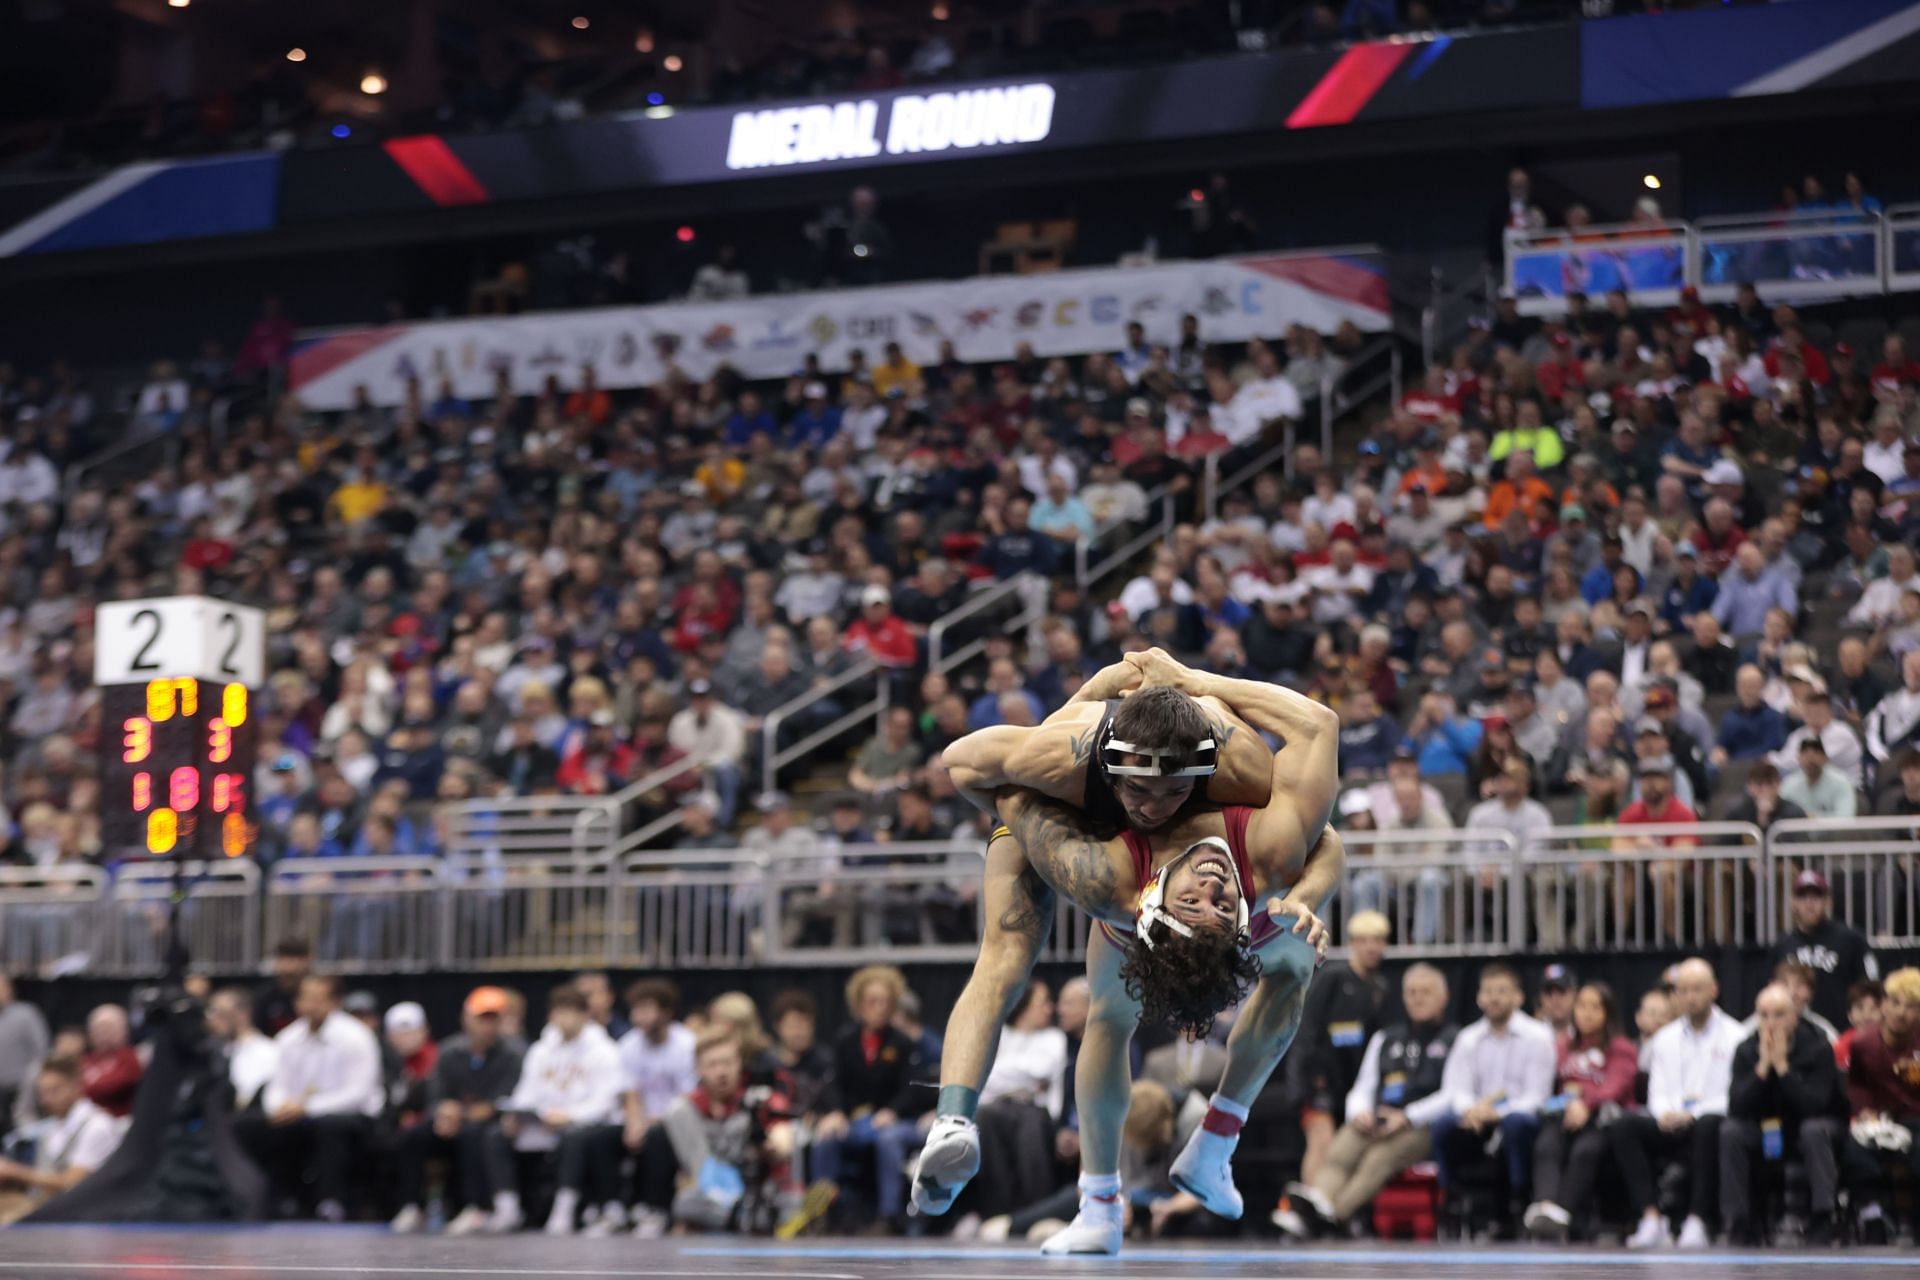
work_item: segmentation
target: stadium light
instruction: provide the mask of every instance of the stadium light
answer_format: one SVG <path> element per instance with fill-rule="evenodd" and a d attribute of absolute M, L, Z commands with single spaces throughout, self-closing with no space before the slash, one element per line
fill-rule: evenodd
<path fill-rule="evenodd" d="M 1644 175 L 1642 180 L 1645 187 L 1650 190 L 1657 190 L 1661 189 L 1662 185 L 1661 179 L 1655 174 L 1649 173 Z"/>
<path fill-rule="evenodd" d="M 287 61 L 295 63 L 300 63 L 305 61 L 308 55 L 304 49 L 300 47 L 295 47 L 288 50 L 285 56 Z"/>
<path fill-rule="evenodd" d="M 181 9 L 189 7 L 191 0 L 167 0 L 170 7 Z"/>
<path fill-rule="evenodd" d="M 950 7 L 944 0 L 936 0 L 931 9 L 931 18 L 936 21 L 947 21 L 950 16 Z"/>
<path fill-rule="evenodd" d="M 372 96 L 378 95 L 386 91 L 388 83 L 384 76 L 375 71 L 370 71 L 363 76 L 359 86 L 363 93 Z"/>
<path fill-rule="evenodd" d="M 590 21 L 585 15 L 572 17 L 571 26 L 576 30 L 584 31 L 590 28 Z"/>
<path fill-rule="evenodd" d="M 643 28 L 637 34 L 635 40 L 635 48 L 637 52 L 644 54 L 654 52 L 654 37 L 651 31 Z"/>
<path fill-rule="evenodd" d="M 662 66 L 667 72 L 678 72 L 682 70 L 684 63 L 678 55 L 670 54 L 663 59 Z"/>

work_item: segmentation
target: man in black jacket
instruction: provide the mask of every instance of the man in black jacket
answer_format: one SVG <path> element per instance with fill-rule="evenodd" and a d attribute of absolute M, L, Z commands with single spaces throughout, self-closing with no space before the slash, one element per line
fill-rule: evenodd
<path fill-rule="evenodd" d="M 392 1225 L 398 1233 L 418 1232 L 425 1227 L 425 1166 L 429 1159 L 446 1159 L 451 1165 L 449 1184 L 464 1207 L 449 1226 L 450 1234 L 495 1233 L 512 1230 L 521 1220 L 513 1168 L 513 1151 L 496 1121 L 495 1102 L 512 1094 L 521 1073 L 522 1051 L 502 1037 L 502 1024 L 511 1000 L 504 988 L 482 986 L 469 993 L 462 1010 L 463 1033 L 442 1042 L 434 1071 L 428 1082 L 426 1115 L 401 1134 L 397 1158 L 398 1196 L 402 1206 Z"/>
<path fill-rule="evenodd" d="M 1301 1169 L 1301 1181 L 1311 1184 L 1344 1120 L 1346 1098 L 1358 1078 L 1368 1044 L 1385 1020 L 1390 988 L 1380 970 L 1391 928 L 1388 919 L 1377 910 L 1354 913 L 1345 928 L 1350 960 L 1325 964 L 1310 987 L 1302 1016 L 1298 1058 L 1305 1102 L 1301 1122 L 1308 1142 Z"/>
<path fill-rule="evenodd" d="M 1823 1035 L 1800 1019 L 1795 1001 L 1785 986 L 1776 983 L 1763 989 L 1756 1002 L 1759 1031 L 1741 1044 L 1734 1054 L 1727 1115 L 1719 1134 L 1722 1166 L 1720 1185 L 1723 1226 L 1731 1243 L 1745 1243 L 1751 1235 L 1751 1166 L 1755 1156 L 1774 1162 L 1795 1153 L 1806 1165 L 1812 1219 L 1805 1240 L 1810 1245 L 1831 1245 L 1837 1186 L 1837 1146 L 1847 1114 L 1847 1101 L 1832 1048 Z"/>
<path fill-rule="evenodd" d="M 1793 930 L 1777 941 L 1771 959 L 1774 964 L 1789 960 L 1807 965 L 1816 973 L 1811 1009 L 1837 1028 L 1847 1026 L 1847 993 L 1854 983 L 1880 977 L 1878 962 L 1864 934 L 1832 918 L 1830 884 L 1821 872 L 1809 869 L 1801 871 L 1794 880 L 1792 903 Z"/>
<path fill-rule="evenodd" d="M 1346 1120 L 1311 1183 L 1289 1183 L 1288 1199 L 1274 1216 L 1274 1222 L 1291 1236 L 1339 1232 L 1397 1175 L 1431 1155 L 1431 1125 L 1448 1107 L 1440 1092 L 1445 1066 L 1458 1026 L 1446 1020 L 1448 993 L 1444 976 L 1433 966 L 1415 963 L 1402 978 L 1402 1000 L 1408 1019 L 1372 1036 L 1356 1080 L 1345 1101 Z"/>
<path fill-rule="evenodd" d="M 903 974 L 893 967 L 875 965 L 858 970 L 846 985 L 847 1004 L 856 1024 L 840 1034 L 833 1047 L 833 1072 L 819 1104 L 823 1113 L 814 1130 L 811 1164 L 815 1178 L 843 1187 L 850 1156 L 863 1148 L 873 1150 L 875 1181 L 870 1200 L 880 1222 L 899 1227 L 904 1221 L 907 1156 L 921 1138 L 915 1119 L 933 1105 L 936 1090 L 918 1085 L 931 1082 L 935 1065 L 922 1062 L 917 1045 L 892 1024 L 906 984 Z"/>

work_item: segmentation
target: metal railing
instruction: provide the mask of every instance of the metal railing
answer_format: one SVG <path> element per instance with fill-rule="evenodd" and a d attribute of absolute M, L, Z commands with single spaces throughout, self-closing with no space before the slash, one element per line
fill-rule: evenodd
<path fill-rule="evenodd" d="M 442 882 L 447 869 L 464 863 L 424 857 L 383 858 L 288 858 L 274 864 L 266 887 L 264 954 L 271 954 L 273 946 L 296 937 L 310 943 L 316 963 L 327 970 L 345 973 L 416 971 L 439 967 L 446 961 L 441 932 Z"/>
<path fill-rule="evenodd" d="M 258 970 L 260 959 L 261 876 L 258 867 L 248 860 L 186 863 L 184 872 L 187 895 L 181 914 L 182 941 L 197 966 L 211 973 L 244 973 Z M 89 971 L 114 976 L 154 976 L 163 973 L 167 962 L 169 905 L 174 892 L 175 865 L 171 861 L 127 863 L 115 873 L 104 907 L 107 928 Z"/>
<path fill-rule="evenodd" d="M 503 855 L 482 858 L 286 859 L 264 876 L 249 860 L 192 867 L 182 921 L 195 967 L 229 973 L 255 972 L 277 943 L 297 936 L 311 941 L 319 965 L 338 973 L 837 965 L 873 960 L 971 961 L 983 935 L 978 890 L 984 850 L 974 841 L 847 845 L 824 839 L 808 854 L 783 858 L 762 848 L 629 851 L 618 859 Z M 1792 878 L 1810 868 L 1828 876 L 1836 916 L 1883 946 L 1920 946 L 1920 817 L 1778 823 L 1768 832 L 1746 823 L 1555 827 L 1518 839 L 1503 830 L 1347 832 L 1348 868 L 1326 915 L 1339 943 L 1354 912 L 1373 908 L 1390 916 L 1397 954 L 1443 958 L 1536 951 L 1629 954 L 1728 946 L 1767 946 L 1791 927 Z M 141 977 L 162 971 L 171 865 L 157 863 L 122 865 L 113 876 L 96 867 L 0 868 L 0 962 L 15 972 Z M 1084 959 L 1090 920 L 1075 905 L 1061 902 L 1040 957 L 1054 963 Z"/>
<path fill-rule="evenodd" d="M 1081 544 L 1082 553 L 1077 557 L 1076 576 L 1078 585 L 1083 593 L 1125 566 L 1149 547 L 1170 538 L 1175 526 L 1175 499 L 1170 493 L 1162 492 L 1156 504 L 1159 510 L 1157 519 L 1138 522 L 1139 532 L 1112 548 L 1097 561 L 1088 564 L 1087 544 Z M 1134 522 L 1116 521 L 1110 530 L 1134 526 Z"/>
<path fill-rule="evenodd" d="M 1742 282 L 1753 282 L 1769 301 L 1813 302 L 1920 289 L 1920 205 L 1902 205 L 1875 212 L 1845 209 L 1781 210 L 1649 224 L 1632 224 L 1506 233 L 1503 280 L 1517 295 L 1522 313 L 1547 315 L 1565 310 L 1566 294 L 1578 290 L 1593 296 L 1624 288 L 1640 306 L 1672 305 L 1684 287 L 1695 286 L 1705 302 L 1729 302 Z"/>
<path fill-rule="evenodd" d="M 864 658 L 837 677 L 780 706 L 766 716 L 762 728 L 762 786 L 765 791 L 776 790 L 779 769 L 803 757 L 869 717 L 882 718 L 891 698 L 891 684 L 882 665 L 871 658 Z M 842 691 L 870 679 L 874 680 L 876 691 L 857 707 L 844 711 L 827 724 L 813 729 L 785 747 L 779 746 L 779 734 L 789 721 Z"/>
<path fill-rule="evenodd" d="M 1318 404 L 1321 423 L 1321 448 L 1323 459 L 1331 459 L 1334 423 L 1337 419 L 1382 390 L 1387 390 L 1396 404 L 1402 393 L 1404 374 L 1403 357 L 1398 339 L 1388 335 L 1369 344 L 1334 378 L 1323 378 Z M 1281 440 L 1224 475 L 1220 475 L 1221 454 L 1207 455 L 1205 473 L 1204 520 L 1214 519 L 1221 498 L 1238 490 L 1278 464 L 1291 476 L 1296 442 L 1295 424 L 1288 423 Z M 1349 379 L 1384 358 L 1385 368 L 1376 370 L 1357 386 L 1349 385 Z"/>
<path fill-rule="evenodd" d="M 49 868 L 0 866 L 0 964 L 10 973 L 51 974 L 90 967 L 96 947 L 105 935 L 102 903 L 110 882 L 105 870 L 91 866 L 57 865 Z"/>

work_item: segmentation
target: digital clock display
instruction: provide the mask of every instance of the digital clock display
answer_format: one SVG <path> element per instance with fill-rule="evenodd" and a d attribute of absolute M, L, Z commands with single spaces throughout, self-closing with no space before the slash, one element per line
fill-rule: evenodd
<path fill-rule="evenodd" d="M 252 854 L 257 836 L 250 795 L 259 734 L 249 689 L 244 685 L 175 678 L 102 687 L 103 840 L 110 854 L 193 858 L 240 857 Z"/>

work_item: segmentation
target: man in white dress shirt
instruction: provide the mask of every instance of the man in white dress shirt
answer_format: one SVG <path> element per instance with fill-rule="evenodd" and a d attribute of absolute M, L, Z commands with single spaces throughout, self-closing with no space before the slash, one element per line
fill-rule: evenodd
<path fill-rule="evenodd" d="M 253 1020 L 253 996 L 245 987 L 232 986 L 216 991 L 208 1001 L 207 1024 L 225 1048 L 229 1078 L 235 1090 L 234 1108 L 237 1113 L 249 1108 L 274 1075 L 278 1064 L 278 1052 L 275 1041 L 256 1030 Z"/>
<path fill-rule="evenodd" d="M 28 1134 L 35 1139 L 32 1165 L 0 1158 L 0 1225 L 11 1223 L 49 1199 L 77 1185 L 112 1157 L 126 1131 L 126 1121 L 112 1116 L 85 1097 L 78 1065 L 71 1059 L 53 1059 L 40 1066 L 35 1082 L 37 1105 L 43 1118 L 30 1127 Z"/>
<path fill-rule="evenodd" d="M 1516 969 L 1498 961 L 1481 968 L 1477 1004 L 1483 1016 L 1459 1033 L 1449 1054 L 1441 1088 L 1446 1108 L 1432 1123 L 1433 1152 L 1443 1190 L 1451 1196 L 1457 1189 L 1455 1170 L 1476 1156 L 1498 1150 L 1507 1165 L 1509 1200 L 1515 1208 L 1525 1203 L 1531 1184 L 1533 1146 L 1539 1125 L 1539 1108 L 1552 1095 L 1557 1055 L 1551 1030 L 1522 1011 L 1526 993 Z"/>
<path fill-rule="evenodd" d="M 342 992 L 338 978 L 311 974 L 302 981 L 295 1001 L 296 1019 L 274 1039 L 279 1061 L 260 1094 L 261 1110 L 238 1118 L 236 1129 L 241 1142 L 272 1179 L 277 1195 L 295 1194 L 308 1167 L 314 1172 L 317 1217 L 327 1222 L 344 1221 L 353 1161 L 382 1107 L 384 1096 L 381 1050 L 373 1032 L 341 1008 Z"/>
<path fill-rule="evenodd" d="M 1648 1101 L 1645 1110 L 1620 1117 L 1606 1132 L 1638 1223 L 1628 1242 L 1630 1249 L 1672 1245 L 1673 1237 L 1657 1206 L 1659 1166 L 1676 1161 L 1690 1170 L 1689 1210 L 1678 1239 L 1682 1248 L 1706 1248 L 1710 1241 L 1706 1220 L 1716 1210 L 1719 1163 L 1719 1130 L 1726 1114 L 1734 1053 L 1747 1035 L 1740 1023 L 1717 1007 L 1718 984 L 1710 964 L 1694 957 L 1674 969 L 1674 1001 L 1681 1015 L 1653 1035 L 1644 1049 L 1648 1073 Z"/>

